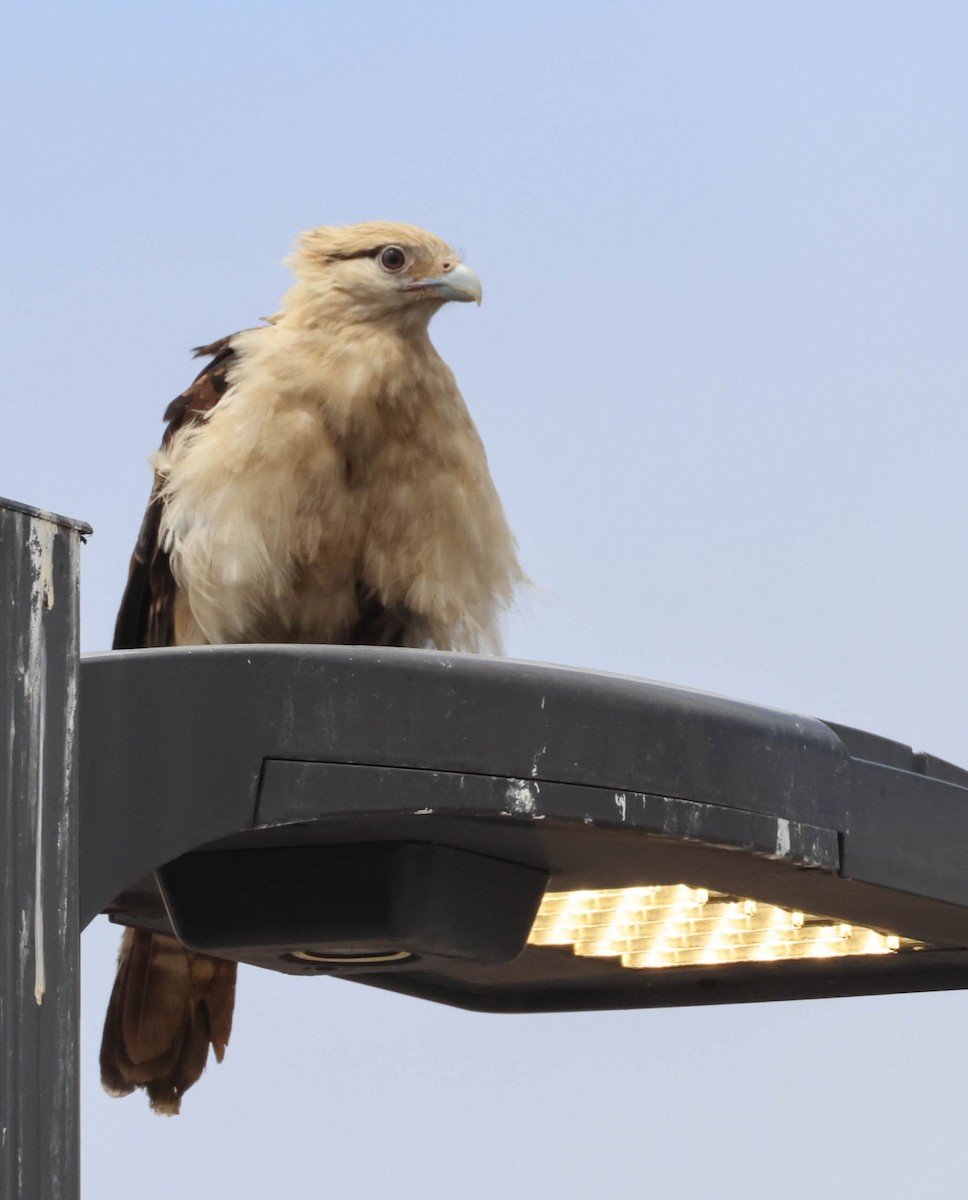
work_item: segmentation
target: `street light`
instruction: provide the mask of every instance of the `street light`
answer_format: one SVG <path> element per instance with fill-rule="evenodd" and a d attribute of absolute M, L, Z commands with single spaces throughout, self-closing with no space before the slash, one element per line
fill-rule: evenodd
<path fill-rule="evenodd" d="M 875 735 L 667 685 L 556 667 L 441 653 L 356 647 L 246 646 L 126 652 L 87 658 L 81 669 L 82 911 L 85 921 L 105 908 L 116 921 L 174 933 L 192 948 L 295 975 L 328 974 L 484 1012 L 647 1007 L 968 987 L 968 773 Z"/>

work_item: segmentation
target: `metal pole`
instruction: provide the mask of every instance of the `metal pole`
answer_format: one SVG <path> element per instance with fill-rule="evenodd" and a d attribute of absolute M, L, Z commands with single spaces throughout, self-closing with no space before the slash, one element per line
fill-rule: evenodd
<path fill-rule="evenodd" d="M 77 1200 L 79 1193 L 78 1071 L 77 1058 L 79 958 L 76 759 L 74 741 L 78 667 L 78 567 L 80 542 L 87 525 L 0 499 L 0 874 L 0 1195 L 6 1200 Z"/>

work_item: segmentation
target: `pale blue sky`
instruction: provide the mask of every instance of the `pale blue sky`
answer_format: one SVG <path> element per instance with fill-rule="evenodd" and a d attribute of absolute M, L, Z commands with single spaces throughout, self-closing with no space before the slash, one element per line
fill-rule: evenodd
<path fill-rule="evenodd" d="M 510 623 L 511 654 L 658 678 L 862 726 L 966 765 L 966 284 L 968 257 L 968 8 L 962 3 L 825 2 L 529 3 L 12 3 L 3 20 L 3 398 L 0 493 L 88 520 L 96 531 L 84 554 L 83 645 L 106 647 L 144 501 L 163 408 L 192 375 L 188 349 L 271 313 L 287 283 L 281 261 L 300 228 L 380 217 L 423 224 L 460 245 L 485 282 L 484 307 L 443 312 L 433 328 L 478 423 L 537 592 Z M 236 1030 L 226 1061 L 189 1094 L 180 1120 L 155 1119 L 140 1098 L 114 1102 L 100 1093 L 95 1058 L 117 934 L 101 921 L 85 935 L 83 1147 L 86 1200 L 170 1200 L 171 1196 L 640 1197 L 906 1196 L 961 1187 L 965 997 L 954 994 L 711 1009 L 522 1018 L 475 1016 L 334 981 L 302 981 L 243 969 Z"/>

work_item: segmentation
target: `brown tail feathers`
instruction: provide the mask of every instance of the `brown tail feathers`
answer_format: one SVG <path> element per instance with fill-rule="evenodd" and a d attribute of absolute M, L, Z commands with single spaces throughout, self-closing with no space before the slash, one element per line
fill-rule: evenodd
<path fill-rule="evenodd" d="M 127 928 L 122 939 L 117 975 L 105 1022 L 100 1060 L 103 1087 L 114 1096 L 128 1095 L 138 1087 L 146 1089 L 152 1109 L 166 1115 L 178 1114 L 183 1093 L 199 1079 L 206 1065 L 210 1045 L 221 1063 L 231 1030 L 237 964 L 186 950 L 175 938 Z"/>

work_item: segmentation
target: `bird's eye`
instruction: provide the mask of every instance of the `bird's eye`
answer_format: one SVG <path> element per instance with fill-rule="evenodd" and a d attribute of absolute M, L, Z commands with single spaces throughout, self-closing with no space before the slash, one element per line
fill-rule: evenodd
<path fill-rule="evenodd" d="M 399 271 L 406 264 L 406 256 L 403 250 L 398 246 L 388 246 L 380 253 L 380 263 L 387 270 L 393 272 Z"/>

